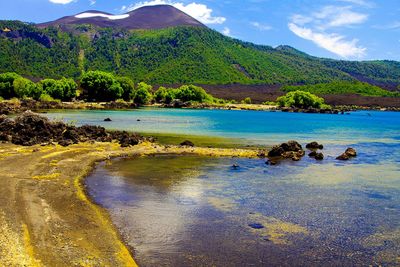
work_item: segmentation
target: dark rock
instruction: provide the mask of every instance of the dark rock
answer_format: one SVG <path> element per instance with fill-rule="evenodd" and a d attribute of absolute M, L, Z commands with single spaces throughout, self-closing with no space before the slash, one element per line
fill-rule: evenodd
<path fill-rule="evenodd" d="M 300 161 L 301 157 L 300 157 L 296 155 L 297 156 L 293 156 L 291 159 L 294 161 Z"/>
<path fill-rule="evenodd" d="M 317 160 L 323 160 L 324 159 L 324 155 L 321 153 L 316 153 L 315 158 Z"/>
<path fill-rule="evenodd" d="M 179 144 L 182 146 L 187 146 L 194 147 L 194 143 L 188 140 L 186 140 L 181 143 Z"/>
<path fill-rule="evenodd" d="M 235 163 L 235 164 L 232 165 L 233 170 L 234 169 L 238 169 L 239 167 L 239 165 Z"/>
<path fill-rule="evenodd" d="M 273 160 L 269 160 L 265 162 L 265 164 L 270 165 L 276 165 L 277 163 L 277 162 Z"/>
<path fill-rule="evenodd" d="M 104 119 L 105 122 L 109 122 L 113 121 L 109 118 Z"/>
<path fill-rule="evenodd" d="M 248 225 L 248 226 L 254 229 L 261 229 L 265 227 L 261 224 L 259 223 L 251 223 L 249 224 Z"/>
<path fill-rule="evenodd" d="M 339 160 L 348 160 L 351 158 L 345 153 L 342 154 L 335 159 Z"/>
<path fill-rule="evenodd" d="M 323 149 L 323 145 L 318 143 L 318 142 L 313 141 L 313 142 L 307 144 L 306 147 L 308 149 Z"/>
<path fill-rule="evenodd" d="M 268 153 L 268 156 L 271 157 L 281 157 L 282 155 L 285 151 L 282 147 L 278 146 L 274 146 Z"/>
<path fill-rule="evenodd" d="M 317 153 L 316 151 L 312 151 L 307 155 L 310 157 L 315 157 Z"/>
<path fill-rule="evenodd" d="M 353 148 L 347 148 L 345 152 L 345 154 L 346 154 L 350 157 L 356 157 L 357 155 L 357 153 L 355 149 Z"/>

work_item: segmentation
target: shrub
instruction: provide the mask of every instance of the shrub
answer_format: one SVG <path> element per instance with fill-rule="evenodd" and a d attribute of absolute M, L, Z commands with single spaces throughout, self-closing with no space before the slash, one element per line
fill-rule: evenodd
<path fill-rule="evenodd" d="M 152 95 L 150 92 L 152 88 L 152 86 L 147 84 L 143 82 L 142 82 L 137 85 L 137 89 L 135 91 L 134 99 L 134 103 L 138 104 L 139 105 L 143 105 L 147 104 L 151 101 L 152 97 Z"/>
<path fill-rule="evenodd" d="M 71 79 L 70 79 L 63 78 L 59 80 L 49 79 L 45 79 L 40 81 L 44 93 L 47 94 L 53 98 L 58 99 L 65 101 L 68 101 L 75 97 L 76 97 L 77 84 Z"/>
<path fill-rule="evenodd" d="M 191 85 L 184 85 L 182 86 L 176 90 L 175 94 L 175 98 L 179 99 L 185 102 L 188 101 L 201 102 L 199 103 L 208 102 L 212 102 L 212 96 L 206 93 L 206 91 L 202 88 L 197 86 Z"/>
<path fill-rule="evenodd" d="M 283 96 L 277 98 L 277 104 L 282 107 L 287 107 L 308 108 L 325 108 L 329 107 L 328 105 L 324 104 L 324 99 L 308 92 L 301 91 L 297 90 L 298 91 L 294 91 L 290 92 Z"/>
<path fill-rule="evenodd" d="M 20 78 L 15 79 L 13 83 L 14 90 L 17 97 L 19 98 L 23 98 L 30 97 L 37 100 L 39 99 L 41 94 L 42 94 L 42 87 L 38 84 L 36 84 L 28 79 L 22 77 L 18 77 Z"/>
<path fill-rule="evenodd" d="M 52 98 L 49 94 L 43 93 L 39 98 L 40 101 L 46 102 L 50 102 L 55 101 L 54 98 Z"/>
<path fill-rule="evenodd" d="M 251 98 L 249 97 L 247 97 L 240 102 L 243 104 L 251 104 L 252 102 Z"/>
<path fill-rule="evenodd" d="M 98 71 L 90 71 L 83 74 L 81 80 L 81 86 L 84 91 L 84 93 L 89 101 L 113 101 L 117 99 L 122 97 L 123 89 L 120 84 L 115 77 L 111 74 L 106 72 Z"/>
<path fill-rule="evenodd" d="M 122 100 L 123 98 L 126 102 L 127 101 L 131 100 L 134 96 L 134 83 L 130 78 L 126 77 L 118 77 L 117 80 L 121 87 L 123 91 L 122 94 Z"/>
<path fill-rule="evenodd" d="M 154 94 L 155 101 L 159 103 L 164 102 L 165 102 L 167 94 L 168 94 L 168 89 L 162 86 L 160 86 Z"/>
<path fill-rule="evenodd" d="M 16 97 L 16 95 L 13 84 L 15 79 L 22 78 L 21 76 L 17 74 L 12 72 L 7 72 L 9 73 L 4 73 L 0 74 L 0 96 L 6 99 L 10 99 L 11 98 Z"/>

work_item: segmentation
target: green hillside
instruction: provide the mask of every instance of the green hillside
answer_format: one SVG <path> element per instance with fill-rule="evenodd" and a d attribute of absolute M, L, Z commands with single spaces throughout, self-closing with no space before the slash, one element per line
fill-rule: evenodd
<path fill-rule="evenodd" d="M 271 47 L 255 45 L 230 38 L 210 29 L 197 27 L 178 27 L 159 30 L 142 30 L 130 31 L 111 29 L 99 29 L 89 25 L 74 26 L 67 31 L 54 28 L 39 29 L 32 25 L 14 21 L 0 21 L 0 72 L 12 71 L 33 78 L 59 78 L 63 76 L 77 78 L 86 70 L 102 70 L 130 77 L 136 82 L 144 81 L 153 84 L 180 84 L 185 83 L 208 84 L 311 84 L 326 83 L 339 80 L 350 81 L 357 79 L 368 82 L 386 83 L 394 88 L 400 84 L 400 63 L 388 61 L 358 62 L 328 60 L 316 58 L 286 46 L 281 46 L 275 49 Z"/>

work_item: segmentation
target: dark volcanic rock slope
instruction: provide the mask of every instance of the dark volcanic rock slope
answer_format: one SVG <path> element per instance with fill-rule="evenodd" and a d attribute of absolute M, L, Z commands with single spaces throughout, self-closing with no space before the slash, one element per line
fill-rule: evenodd
<path fill-rule="evenodd" d="M 73 16 L 67 16 L 57 20 L 36 25 L 41 28 L 52 26 L 60 26 L 85 24 L 89 24 L 101 27 L 105 27 L 120 28 L 129 30 L 134 29 L 158 29 L 179 26 L 192 26 L 205 27 L 203 24 L 185 13 L 172 6 L 166 5 L 158 5 L 154 6 L 148 6 L 137 9 L 125 14 L 119 15 L 113 15 L 108 13 L 91 10 L 83 12 Z"/>

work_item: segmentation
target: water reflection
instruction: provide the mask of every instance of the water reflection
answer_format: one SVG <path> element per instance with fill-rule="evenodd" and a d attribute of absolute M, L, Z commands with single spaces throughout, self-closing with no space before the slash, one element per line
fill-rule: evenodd
<path fill-rule="evenodd" d="M 400 186 L 399 167 L 394 158 L 378 165 L 370 164 L 362 158 L 343 164 L 336 164 L 334 160 L 327 159 L 324 163 L 315 164 L 310 158 L 297 163 L 289 162 L 276 166 L 266 166 L 263 160 L 238 159 L 224 158 L 220 159 L 189 156 L 164 156 L 112 160 L 110 164 L 101 164 L 87 180 L 90 195 L 109 210 L 114 221 L 129 244 L 135 248 L 135 256 L 141 266 L 200 266 L 339 265 L 399 264 L 400 238 Z M 230 167 L 235 162 L 241 167 L 236 170 Z"/>

